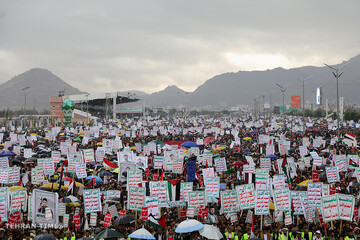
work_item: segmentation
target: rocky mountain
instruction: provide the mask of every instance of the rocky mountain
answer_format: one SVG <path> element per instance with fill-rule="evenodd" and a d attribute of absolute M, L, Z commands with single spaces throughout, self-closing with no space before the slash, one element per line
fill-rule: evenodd
<path fill-rule="evenodd" d="M 322 90 L 323 100 L 328 99 L 330 104 L 336 105 L 336 81 L 332 73 L 332 70 L 325 66 L 318 67 L 308 66 L 289 69 L 279 68 L 263 71 L 242 71 L 230 73 L 224 73 L 216 76 L 206 81 L 193 92 L 186 92 L 176 86 L 169 86 L 161 91 L 148 94 L 138 90 L 119 92 L 126 97 L 129 93 L 142 100 L 136 103 L 125 104 L 123 108 L 140 108 L 144 105 L 154 107 L 177 107 L 179 106 L 189 108 L 195 107 L 204 108 L 223 108 L 237 106 L 243 104 L 252 104 L 255 98 L 257 98 L 261 95 L 265 95 L 265 102 L 269 102 L 269 95 L 265 90 L 272 91 L 272 105 L 282 105 L 282 95 L 276 84 L 277 83 L 287 88 L 285 95 L 285 104 L 290 104 L 290 99 L 291 95 L 302 95 L 302 79 L 312 76 L 305 81 L 305 100 L 307 105 L 314 103 L 316 88 L 321 86 Z M 81 93 L 79 89 L 74 88 L 46 69 L 32 69 L 0 85 L 0 110 L 8 106 L 15 109 L 19 109 L 24 106 L 24 91 L 20 90 L 26 87 L 30 87 L 27 91 L 27 105 L 28 109 L 32 109 L 34 105 L 40 110 L 49 108 L 48 100 L 50 96 L 56 96 L 59 90 L 65 89 L 65 94 L 77 94 Z M 344 72 L 339 79 L 339 96 L 345 97 L 345 104 L 360 104 L 360 54 L 349 60 L 332 66 L 336 68 L 346 65 L 340 72 Z"/>
<path fill-rule="evenodd" d="M 272 105 L 282 105 L 282 95 L 277 83 L 284 87 L 288 87 L 285 93 L 285 104 L 290 104 L 291 95 L 300 95 L 302 98 L 302 80 L 310 76 L 305 82 L 305 101 L 307 105 L 315 102 L 315 93 L 317 87 L 322 87 L 322 92 L 323 100 L 328 99 L 329 104 L 336 105 L 336 81 L 331 70 L 326 65 L 319 67 L 308 66 L 290 69 L 278 68 L 262 71 L 242 71 L 230 73 L 224 73 L 216 76 L 206 81 L 193 92 L 186 92 L 174 86 L 170 86 L 161 91 L 147 95 L 139 96 L 139 98 L 144 99 L 147 106 L 160 107 L 171 107 L 184 106 L 188 108 L 195 107 L 221 108 L 237 106 L 243 104 L 253 104 L 255 98 L 257 98 L 261 95 L 265 95 L 265 102 L 269 102 L 269 95 L 266 90 L 272 92 Z M 346 66 L 338 73 L 343 72 L 339 80 L 339 97 L 345 97 L 346 104 L 360 104 L 360 55 L 359 55 L 332 67 L 338 68 L 344 65 Z M 143 103 L 132 103 L 129 107 L 141 107 Z"/>
<path fill-rule="evenodd" d="M 336 81 L 331 71 L 327 66 L 319 67 L 306 66 L 297 68 L 289 69 L 278 68 L 264 71 L 242 71 L 235 73 L 226 73 L 213 77 L 200 86 L 189 96 L 191 101 L 194 106 L 204 106 L 208 105 L 217 106 L 232 106 L 240 104 L 251 104 L 255 98 L 261 95 L 266 95 L 265 101 L 269 101 L 269 95 L 265 90 L 273 91 L 272 98 L 272 103 L 282 104 L 282 97 L 280 89 L 275 85 L 277 83 L 284 87 L 288 86 L 285 95 L 285 104 L 289 104 L 291 95 L 302 95 L 302 80 L 310 76 L 305 82 L 305 100 L 308 104 L 315 101 L 315 92 L 317 87 L 322 87 L 323 100 L 328 99 L 330 103 L 336 101 Z M 345 64 L 345 67 L 338 73 L 343 72 L 339 80 L 339 96 L 345 97 L 347 103 L 360 103 L 360 94 L 358 93 L 360 88 L 360 55 L 350 59 L 350 60 L 332 67 L 338 68 Z"/>
<path fill-rule="evenodd" d="M 27 101 L 27 109 L 33 109 L 34 107 L 38 110 L 49 109 L 49 96 L 57 96 L 59 91 L 65 90 L 65 94 L 78 94 L 83 92 L 73 87 L 46 69 L 34 68 L 19 75 L 14 77 L 6 82 L 0 85 L 0 109 L 4 109 L 8 107 L 12 109 L 18 109 L 24 108 L 25 94 L 22 89 L 29 87 L 26 91 Z"/>

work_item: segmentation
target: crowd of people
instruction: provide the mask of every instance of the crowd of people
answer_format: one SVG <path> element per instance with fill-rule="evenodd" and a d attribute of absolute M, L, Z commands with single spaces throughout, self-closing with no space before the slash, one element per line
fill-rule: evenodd
<path fill-rule="evenodd" d="M 168 240 L 202 239 L 200 232 L 176 233 L 177 226 L 187 218 L 195 219 L 204 224 L 212 225 L 218 228 L 224 239 L 244 240 L 254 238 L 269 240 L 355 239 L 360 236 L 358 209 L 359 205 L 359 185 L 357 179 L 358 157 L 347 159 L 345 171 L 339 171 L 339 182 L 328 182 L 325 167 L 336 166 L 335 156 L 358 156 L 358 148 L 355 141 L 360 137 L 359 124 L 353 121 L 340 123 L 340 136 L 337 136 L 337 123 L 333 120 L 315 119 L 287 116 L 258 117 L 247 115 L 238 117 L 231 116 L 165 117 L 128 118 L 113 122 L 99 122 L 88 125 L 73 123 L 61 126 L 26 129 L 16 126 L 7 126 L 2 128 L 0 138 L 3 150 L 15 152 L 16 156 L 9 157 L 9 167 L 20 166 L 20 183 L 10 185 L 2 184 L 3 187 L 23 186 L 29 197 L 36 188 L 58 194 L 58 202 L 62 203 L 72 195 L 77 201 L 66 202 L 65 214 L 58 216 L 59 228 L 34 226 L 33 217 L 29 209 L 20 211 L 21 223 L 11 226 L 5 221 L 1 221 L 0 239 L 33 239 L 40 234 L 52 234 L 57 239 L 92 239 L 108 227 L 122 234 L 123 239 L 128 239 L 130 234 L 143 226 L 157 239 Z M 192 181 L 194 191 L 205 191 L 205 181 L 202 169 L 213 168 L 215 177 L 219 178 L 219 191 L 234 190 L 240 185 L 255 183 L 256 174 L 245 172 L 245 166 L 253 165 L 255 169 L 261 169 L 261 160 L 271 154 L 270 168 L 268 174 L 270 179 L 281 173 L 284 177 L 284 188 L 288 188 L 292 191 L 308 191 L 305 182 L 311 182 L 316 174 L 319 181 L 328 186 L 328 193 L 322 192 L 322 196 L 333 194 L 342 194 L 355 196 L 351 221 L 337 220 L 326 222 L 322 217 L 323 213 L 320 207 L 312 207 L 310 217 L 305 214 L 287 216 L 284 212 L 278 210 L 272 195 L 269 214 L 256 215 L 254 209 L 240 209 L 232 213 L 224 213 L 220 197 L 206 202 L 204 208 L 190 217 L 186 214 L 189 203 L 179 206 L 164 206 L 159 209 L 159 219 L 165 220 L 165 225 L 155 226 L 148 220 L 143 220 L 141 211 L 128 210 L 128 202 L 127 169 L 120 166 L 124 160 L 124 154 L 132 155 L 132 161 L 143 173 L 141 186 L 147 188 L 146 196 L 150 196 L 149 186 L 145 182 L 178 180 L 182 183 Z M 77 174 L 69 171 L 69 151 L 74 151 L 84 158 L 84 150 L 94 149 L 94 162 L 86 162 L 87 178 L 78 178 Z M 100 188 L 102 209 L 96 213 L 96 222 L 91 224 L 91 214 L 85 212 L 83 190 Z M 43 182 L 34 184 L 32 180 L 33 174 L 41 159 L 53 158 L 53 151 L 59 151 L 60 155 L 53 174 L 44 176 Z M 174 156 L 183 159 L 182 173 L 174 173 L 169 166 Z M 116 207 L 116 213 L 111 218 L 109 226 L 105 225 L 106 210 L 112 205 Z M 218 158 L 226 160 L 226 171 L 218 171 L 214 160 Z M 32 205 L 44 216 L 48 214 L 47 201 L 38 206 Z M 119 198 L 107 199 L 106 190 L 118 190 L 120 194 Z M 155 167 L 155 159 L 159 156 L 165 156 L 162 169 Z M 115 220 L 124 215 L 133 216 L 134 220 L 124 223 Z M 321 160 L 321 164 L 315 164 L 310 152 L 315 153 Z M 279 142 L 289 143 L 285 152 L 280 146 Z M 183 147 L 185 142 L 193 142 L 195 147 Z M 75 149 L 64 151 L 64 142 Z M 80 216 L 80 227 L 76 226 L 75 215 Z M 32 149 L 32 156 L 27 156 L 26 149 Z M 64 215 L 68 215 L 68 224 L 64 224 Z M 203 157 L 210 154 L 211 158 L 210 162 Z M 269 153 L 268 146 L 273 146 L 273 152 Z M 352 136 L 349 141 L 344 141 L 347 135 Z M 120 146 L 114 147 L 114 143 L 120 141 Z M 321 139 L 320 144 L 315 143 L 315 139 Z M 195 163 L 193 172 L 190 161 Z M 14 212 L 8 212 L 9 220 Z M 104 150 L 103 156 L 98 150 Z M 19 140 L 21 135 L 25 142 Z M 270 182 L 268 188 L 273 188 Z M 304 159 L 310 159 L 309 163 Z"/>

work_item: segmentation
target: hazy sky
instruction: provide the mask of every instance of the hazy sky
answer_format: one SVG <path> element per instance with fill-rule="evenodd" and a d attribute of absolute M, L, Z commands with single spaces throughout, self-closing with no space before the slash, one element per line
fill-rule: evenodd
<path fill-rule="evenodd" d="M 191 92 L 211 77 L 226 72 L 235 72 L 245 70 L 261 70 L 279 67 L 290 68 L 308 65 L 322 66 L 324 62 L 331 64 L 340 63 L 360 53 L 360 0 L 354 0 L 296 0 L 251 0 L 245 1 L 217 0 L 190 1 L 182 0 L 144 0 L 140 1 L 134 0 L 123 1 L 119 0 L 93 0 L 74 1 L 54 0 L 32 1 L 0 0 L 0 84 L 19 74 L 32 68 L 46 68 L 70 84 L 84 91 L 93 92 L 125 91 L 135 89 L 144 91 L 148 93 L 161 90 L 170 84 Z"/>

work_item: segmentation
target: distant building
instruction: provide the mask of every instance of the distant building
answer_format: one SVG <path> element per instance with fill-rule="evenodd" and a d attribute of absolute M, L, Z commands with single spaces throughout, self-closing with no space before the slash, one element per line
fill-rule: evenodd
<path fill-rule="evenodd" d="M 104 118 L 116 120 L 117 113 L 121 113 L 121 111 L 118 111 L 117 106 L 126 103 L 135 102 L 140 101 L 129 93 L 128 96 L 122 96 L 117 92 L 113 92 L 109 93 L 85 94 L 70 95 L 59 97 L 49 97 L 50 111 L 50 115 L 58 120 L 62 118 L 62 112 L 61 107 L 64 100 L 69 99 L 74 102 L 75 108 L 73 115 L 73 121 L 85 121 L 86 118 L 93 119 L 99 118 L 103 119 Z"/>

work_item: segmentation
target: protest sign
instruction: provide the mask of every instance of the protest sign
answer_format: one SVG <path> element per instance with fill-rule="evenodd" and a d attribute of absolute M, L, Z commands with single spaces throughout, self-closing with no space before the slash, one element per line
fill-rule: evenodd
<path fill-rule="evenodd" d="M 308 150 L 306 146 L 300 146 L 299 148 L 300 152 L 300 156 L 306 156 L 308 154 Z"/>
<path fill-rule="evenodd" d="M 237 194 L 235 190 L 227 190 L 221 192 L 221 204 L 222 212 L 225 213 L 230 213 L 237 212 L 239 209 L 237 205 Z"/>
<path fill-rule="evenodd" d="M 1 220 L 2 222 L 6 222 L 8 218 L 7 216 L 8 208 L 8 196 L 0 196 L 0 214 Z"/>
<path fill-rule="evenodd" d="M 280 189 L 285 187 L 285 176 L 283 175 L 275 175 L 273 178 L 272 184 L 273 182 L 274 189 Z"/>
<path fill-rule="evenodd" d="M 266 148 L 266 155 L 275 154 L 275 152 L 274 145 L 267 145 Z"/>
<path fill-rule="evenodd" d="M 187 208 L 186 217 L 190 217 L 190 218 L 194 217 L 195 213 L 195 206 L 189 205 Z"/>
<path fill-rule="evenodd" d="M 255 172 L 255 165 L 249 165 L 247 164 L 243 166 L 243 169 L 244 173 L 249 173 L 254 174 Z"/>
<path fill-rule="evenodd" d="M 274 202 L 276 210 L 278 210 L 286 212 L 291 210 L 290 201 L 290 192 L 288 188 L 284 188 L 280 189 L 275 189 L 273 190 L 274 198 Z"/>
<path fill-rule="evenodd" d="M 163 161 L 164 157 L 162 156 L 154 156 L 154 169 L 162 169 L 163 163 Z"/>
<path fill-rule="evenodd" d="M 0 166 L 1 168 L 5 168 L 9 167 L 9 164 L 8 157 L 0 157 Z"/>
<path fill-rule="evenodd" d="M 271 159 L 269 158 L 260 158 L 260 168 L 263 169 L 271 170 Z"/>
<path fill-rule="evenodd" d="M 83 155 L 85 163 L 95 162 L 93 161 L 95 161 L 94 156 L 94 150 L 92 149 L 84 149 L 83 151 Z"/>
<path fill-rule="evenodd" d="M 67 229 L 68 228 L 69 220 L 69 216 L 70 218 L 69 214 L 65 214 L 63 218 L 63 227 Z"/>
<path fill-rule="evenodd" d="M 97 218 L 97 213 L 93 212 L 94 213 L 90 213 L 90 226 L 96 226 Z"/>
<path fill-rule="evenodd" d="M 66 204 L 61 202 L 59 202 L 58 205 L 58 215 L 60 216 L 64 216 L 65 213 L 66 215 Z"/>
<path fill-rule="evenodd" d="M 217 173 L 218 172 L 223 172 L 227 171 L 227 167 L 225 158 L 215 158 L 214 160 Z"/>
<path fill-rule="evenodd" d="M 213 156 L 211 152 L 204 152 L 203 155 L 203 165 L 206 166 L 212 166 L 212 158 Z"/>
<path fill-rule="evenodd" d="M 306 197 L 307 199 L 307 192 L 303 191 L 292 191 L 290 192 L 293 209 L 294 212 L 292 213 L 295 215 L 305 215 L 305 211 L 304 207 L 302 203 L 302 197 Z"/>
<path fill-rule="evenodd" d="M 244 184 L 236 186 L 236 191 L 238 195 L 239 201 L 239 205 L 241 210 L 255 208 L 255 199 L 254 184 Z"/>
<path fill-rule="evenodd" d="M 53 175 L 55 171 L 54 166 L 54 160 L 51 158 L 45 158 L 44 161 L 44 174 L 47 175 Z"/>
<path fill-rule="evenodd" d="M 83 190 L 84 208 L 85 213 L 98 212 L 100 212 L 102 208 L 101 204 L 100 195 L 100 189 L 86 189 L 88 190 Z"/>
<path fill-rule="evenodd" d="M 182 174 L 183 170 L 183 159 L 175 158 L 173 162 L 173 168 L 172 172 L 176 174 Z"/>
<path fill-rule="evenodd" d="M 108 211 L 112 216 L 113 217 L 117 217 L 118 216 L 118 212 L 117 209 L 115 205 L 111 205 L 108 209 Z"/>
<path fill-rule="evenodd" d="M 257 174 L 255 176 L 255 186 L 256 190 L 266 190 L 270 188 L 268 188 L 269 180 L 269 175 Z"/>
<path fill-rule="evenodd" d="M 338 167 L 326 167 L 326 173 L 327 179 L 329 183 L 335 182 L 339 182 L 340 181 L 339 174 L 337 168 Z"/>
<path fill-rule="evenodd" d="M 58 195 L 59 194 L 50 192 L 37 189 L 34 189 L 32 198 L 33 204 L 32 214 L 33 218 L 32 220 L 34 223 L 41 224 L 48 223 L 53 224 L 57 224 L 58 222 L 58 216 L 59 212 L 58 207 Z"/>
<path fill-rule="evenodd" d="M 339 218 L 342 220 L 349 221 L 351 222 L 353 218 L 354 210 L 355 200 L 354 196 L 350 195 L 341 194 L 337 194 L 338 200 Z M 333 194 L 332 196 L 334 196 Z"/>
<path fill-rule="evenodd" d="M 193 182 L 182 182 L 181 185 L 180 189 L 181 193 L 180 191 L 181 198 L 179 199 L 184 200 L 188 202 L 189 201 L 188 197 L 188 193 L 191 191 L 193 191 Z"/>
<path fill-rule="evenodd" d="M 160 218 L 160 212 L 158 202 L 158 196 L 146 196 L 145 203 L 145 207 L 147 207 L 148 215 L 150 215 L 150 214 L 156 218 L 156 219 Z"/>
<path fill-rule="evenodd" d="M 51 154 L 51 158 L 53 159 L 54 163 L 59 163 L 61 155 L 59 151 L 52 151 Z"/>
<path fill-rule="evenodd" d="M 104 224 L 102 224 L 106 227 L 110 227 L 112 215 L 109 213 L 107 215 L 106 213 L 104 220 Z"/>
<path fill-rule="evenodd" d="M 20 167 L 9 167 L 8 170 L 8 182 L 6 183 L 11 184 L 18 184 L 20 180 Z"/>
<path fill-rule="evenodd" d="M 23 190 L 16 190 L 14 191 L 10 191 L 11 200 L 10 211 L 12 213 L 17 211 L 21 211 L 21 210 L 25 212 L 26 211 L 27 203 L 26 205 L 27 197 L 27 192 Z"/>
<path fill-rule="evenodd" d="M 142 208 L 145 202 L 145 188 L 133 186 L 130 186 L 128 192 L 128 209 L 131 210 L 137 211 L 141 211 Z"/>
<path fill-rule="evenodd" d="M 217 198 L 219 197 L 220 184 L 220 180 L 219 177 L 206 177 L 205 180 L 205 191 L 208 197 L 212 197 Z"/>
<path fill-rule="evenodd" d="M 323 183 L 315 183 L 309 182 L 307 187 L 309 188 L 307 189 L 308 195 L 308 203 L 310 207 L 321 207 L 321 201 L 322 191 L 322 187 Z"/>
<path fill-rule="evenodd" d="M 340 219 L 339 218 L 339 210 L 338 206 L 337 195 L 330 195 L 328 196 L 322 197 L 321 202 L 321 204 L 323 219 L 324 222 L 328 222 L 336 220 Z"/>
<path fill-rule="evenodd" d="M 256 190 L 255 211 L 255 215 L 265 215 L 270 213 L 269 209 L 270 205 L 270 194 L 271 196 L 270 190 Z"/>
<path fill-rule="evenodd" d="M 288 210 L 286 213 L 285 211 L 285 225 L 291 225 L 293 223 L 292 219 L 291 214 Z"/>
<path fill-rule="evenodd" d="M 158 196 L 159 202 L 159 207 L 167 207 L 168 205 L 169 198 L 168 197 L 168 182 L 166 181 L 157 181 L 155 182 L 153 181 L 149 183 L 150 189 L 150 195 L 153 196 Z"/>
<path fill-rule="evenodd" d="M 138 186 L 138 184 L 142 182 L 142 171 L 140 170 L 131 170 L 131 169 L 127 171 L 127 184 L 128 188 L 130 186 Z"/>
<path fill-rule="evenodd" d="M 80 155 L 76 155 L 68 154 L 68 171 L 72 173 L 75 173 L 76 171 L 76 165 L 82 163 L 83 163 L 82 159 Z"/>
<path fill-rule="evenodd" d="M 212 177 L 216 176 L 214 174 L 214 170 L 211 166 L 211 168 L 206 168 L 202 169 L 202 174 L 205 180 L 206 177 Z"/>
<path fill-rule="evenodd" d="M 345 155 L 335 155 L 334 154 L 333 159 L 337 168 L 339 172 L 347 171 L 347 159 Z"/>
<path fill-rule="evenodd" d="M 251 224 L 252 223 L 253 215 L 253 211 L 252 210 L 248 210 L 247 215 L 245 221 L 245 223 L 247 223 Z"/>
<path fill-rule="evenodd" d="M 106 199 L 119 198 L 121 197 L 121 191 L 119 190 L 107 190 L 106 193 Z"/>
<path fill-rule="evenodd" d="M 149 217 L 148 212 L 148 208 L 146 207 L 142 207 L 141 214 L 141 220 L 143 221 L 147 221 L 148 219 L 148 215 Z"/>
<path fill-rule="evenodd" d="M 189 199 L 188 204 L 194 206 L 199 209 L 200 208 L 204 208 L 205 206 L 205 192 L 203 191 L 190 191 L 189 194 Z"/>
<path fill-rule="evenodd" d="M 86 178 L 87 176 L 86 168 L 86 164 L 84 163 L 79 163 L 81 164 L 77 164 L 76 167 L 76 174 L 77 178 L 82 179 L 82 178 Z"/>

